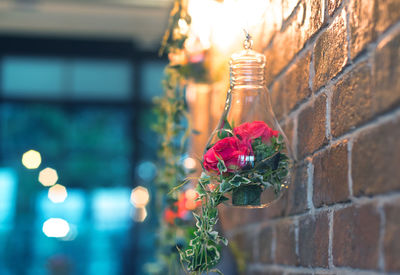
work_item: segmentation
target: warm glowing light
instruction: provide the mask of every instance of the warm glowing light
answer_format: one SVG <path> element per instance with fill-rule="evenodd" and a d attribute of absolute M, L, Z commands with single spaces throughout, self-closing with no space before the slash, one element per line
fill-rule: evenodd
<path fill-rule="evenodd" d="M 45 168 L 39 173 L 39 177 L 38 179 L 40 183 L 44 186 L 49 187 L 47 186 L 52 186 L 57 182 L 58 178 L 57 171 L 51 168 Z"/>
<path fill-rule="evenodd" d="M 62 238 L 66 236 L 70 230 L 70 228 L 68 222 L 62 219 L 58 218 L 50 218 L 43 223 L 42 231 L 47 237 L 51 237 Z"/>
<path fill-rule="evenodd" d="M 194 200 L 196 199 L 198 195 L 196 191 L 193 189 L 188 189 L 187 191 L 186 189 L 185 195 L 188 200 Z"/>
<path fill-rule="evenodd" d="M 197 192 L 193 189 L 187 189 L 185 193 L 186 200 L 185 204 L 185 208 L 189 210 L 193 210 L 197 208 L 198 204 L 198 203 L 196 200 L 198 196 Z"/>
<path fill-rule="evenodd" d="M 134 206 L 138 208 L 145 207 L 149 201 L 149 193 L 146 187 L 139 186 L 132 190 L 131 197 L 131 202 Z"/>
<path fill-rule="evenodd" d="M 189 27 L 187 23 L 184 19 L 183 20 L 182 18 L 178 20 L 178 24 L 180 33 L 184 35 L 187 34 L 187 33 L 189 29 Z"/>
<path fill-rule="evenodd" d="M 189 170 L 195 169 L 196 167 L 196 160 L 190 157 L 189 157 L 185 159 L 183 163 L 184 167 Z"/>
<path fill-rule="evenodd" d="M 237 42 L 243 40 L 243 28 L 253 34 L 253 29 L 260 25 L 263 21 L 263 16 L 267 8 L 268 1 L 262 0 L 252 0 L 251 2 L 244 0 L 226 0 L 222 1 L 206 0 L 189 0 L 188 11 L 192 19 L 190 36 L 198 37 L 204 49 L 208 49 L 212 45 L 224 52 L 234 49 Z M 239 46 L 241 47 L 241 41 Z"/>
<path fill-rule="evenodd" d="M 41 157 L 40 153 L 34 150 L 30 150 L 26 152 L 25 152 L 22 157 L 22 163 L 26 168 L 31 169 L 35 169 L 39 167 L 41 163 Z"/>
<path fill-rule="evenodd" d="M 49 189 L 48 194 L 48 198 L 54 203 L 60 203 L 64 202 L 68 195 L 67 192 L 66 188 L 62 185 L 58 184 L 56 184 Z"/>
<path fill-rule="evenodd" d="M 142 222 L 146 219 L 147 215 L 147 211 L 145 207 L 138 207 L 140 208 L 136 208 L 133 216 L 134 221 L 138 222 Z"/>

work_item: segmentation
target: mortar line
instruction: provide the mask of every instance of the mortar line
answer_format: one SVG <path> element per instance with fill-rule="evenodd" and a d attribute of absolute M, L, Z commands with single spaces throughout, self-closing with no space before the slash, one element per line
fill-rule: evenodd
<path fill-rule="evenodd" d="M 328 264 L 329 268 L 333 268 L 334 267 L 333 260 L 333 234 L 334 212 L 332 209 L 329 213 L 328 217 L 329 219 L 329 227 L 328 252 Z"/>

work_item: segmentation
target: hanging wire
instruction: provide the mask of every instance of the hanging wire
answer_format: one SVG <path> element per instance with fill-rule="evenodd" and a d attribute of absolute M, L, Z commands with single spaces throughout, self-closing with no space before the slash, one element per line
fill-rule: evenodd
<path fill-rule="evenodd" d="M 245 39 L 243 43 L 243 47 L 247 50 L 252 49 L 253 43 L 252 37 L 251 36 L 247 30 L 245 29 L 243 29 L 245 33 Z"/>

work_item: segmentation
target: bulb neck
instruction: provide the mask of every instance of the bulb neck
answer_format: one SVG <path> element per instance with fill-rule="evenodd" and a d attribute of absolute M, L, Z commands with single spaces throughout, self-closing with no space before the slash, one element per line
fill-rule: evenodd
<path fill-rule="evenodd" d="M 265 85 L 265 82 L 264 65 L 260 66 L 243 66 L 236 65 L 238 66 L 231 66 L 230 69 L 230 85 L 231 87 L 240 86 L 255 86 L 259 87 Z"/>

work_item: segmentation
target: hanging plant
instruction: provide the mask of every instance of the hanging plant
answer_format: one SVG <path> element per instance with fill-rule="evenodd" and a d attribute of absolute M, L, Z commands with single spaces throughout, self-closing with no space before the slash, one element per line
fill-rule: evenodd
<path fill-rule="evenodd" d="M 194 274 L 211 271 L 223 274 L 215 268 L 220 260 L 220 244 L 227 244 L 227 240 L 218 233 L 215 229 L 218 218 L 218 205 L 222 203 L 235 206 L 251 208 L 265 207 L 277 199 L 288 186 L 290 179 L 290 172 L 292 165 L 292 160 L 287 140 L 272 111 L 269 98 L 269 94 L 265 86 L 264 77 L 265 57 L 251 50 L 252 42 L 248 33 L 244 45 L 245 50 L 232 56 L 230 63 L 231 73 L 231 87 L 227 94 L 227 99 L 223 114 L 217 127 L 211 135 L 202 159 L 203 173 L 198 181 L 197 190 L 199 194 L 198 200 L 202 201 L 200 214 L 194 214 L 196 221 L 196 231 L 186 250 L 180 250 L 180 258 L 187 266 L 187 270 Z"/>
<path fill-rule="evenodd" d="M 202 82 L 208 80 L 204 64 L 205 56 L 205 51 L 196 52 L 196 56 L 189 54 L 184 47 L 188 37 L 188 30 L 191 23 L 191 19 L 187 12 L 187 0 L 175 0 L 170 15 L 168 27 L 165 33 L 160 50 L 160 55 L 167 54 L 169 62 L 164 72 L 165 76 L 162 82 L 164 93 L 162 97 L 155 99 L 155 113 L 157 117 L 156 123 L 152 126 L 162 139 L 158 153 L 159 160 L 158 167 L 158 173 L 155 183 L 157 194 L 157 205 L 158 211 L 161 215 L 157 235 L 157 250 L 156 261 L 145 265 L 147 274 L 178 274 L 181 267 L 179 259 L 178 249 L 186 249 L 193 234 L 194 217 L 190 213 L 200 206 L 200 201 L 195 201 L 197 197 L 196 193 L 191 189 L 181 191 L 178 187 L 186 180 L 187 175 L 193 172 L 184 168 L 183 161 L 186 154 L 188 139 L 193 132 L 189 123 L 187 108 L 185 102 L 185 87 L 189 79 Z"/>

